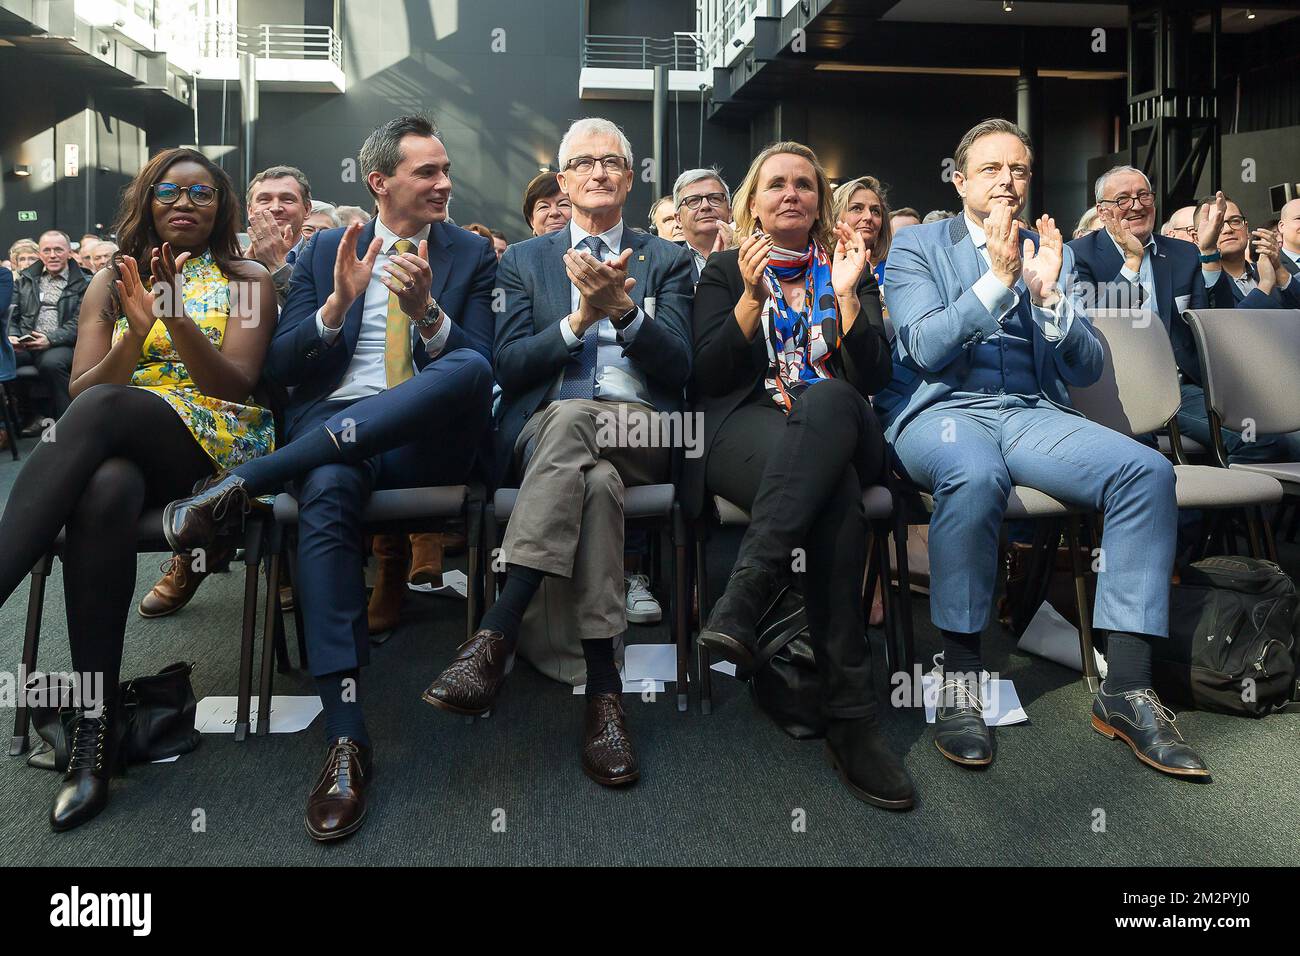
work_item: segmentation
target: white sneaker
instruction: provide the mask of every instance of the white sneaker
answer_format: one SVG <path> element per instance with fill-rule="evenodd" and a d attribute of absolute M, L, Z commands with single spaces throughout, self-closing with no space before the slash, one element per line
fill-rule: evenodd
<path fill-rule="evenodd" d="M 649 589 L 647 575 L 634 574 L 624 577 L 627 588 L 625 603 L 626 616 L 629 623 L 644 624 L 660 623 L 662 616 L 661 607 Z"/>

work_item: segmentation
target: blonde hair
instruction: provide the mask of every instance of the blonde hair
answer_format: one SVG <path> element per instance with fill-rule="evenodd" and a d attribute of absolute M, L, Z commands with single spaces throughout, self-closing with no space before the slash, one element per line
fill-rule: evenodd
<path fill-rule="evenodd" d="M 739 246 L 743 239 L 754 233 L 756 222 L 750 210 L 750 204 L 757 190 L 759 177 L 763 164 L 774 155 L 788 154 L 798 156 L 808 161 L 814 169 L 818 188 L 818 214 L 810 230 L 810 235 L 828 254 L 833 253 L 835 246 L 833 231 L 832 199 L 828 176 L 811 148 L 795 141 L 784 141 L 770 144 L 756 156 L 733 198 L 733 212 L 736 225 L 734 245 Z"/>
<path fill-rule="evenodd" d="M 871 253 L 871 261 L 878 263 L 886 259 L 892 240 L 891 212 L 888 204 L 887 193 L 881 181 L 874 176 L 866 175 L 843 184 L 836 189 L 833 196 L 833 216 L 836 221 L 841 221 L 855 193 L 861 189 L 869 190 L 877 195 L 882 209 L 882 222 Z"/>

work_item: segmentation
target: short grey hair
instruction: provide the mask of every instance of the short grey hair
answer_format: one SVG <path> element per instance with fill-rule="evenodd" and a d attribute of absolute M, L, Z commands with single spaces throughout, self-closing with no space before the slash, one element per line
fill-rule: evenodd
<path fill-rule="evenodd" d="M 309 215 L 323 214 L 327 216 L 335 228 L 341 227 L 342 223 L 338 214 L 338 208 L 332 204 L 327 202 L 313 200 Z"/>
<path fill-rule="evenodd" d="M 709 180 L 715 180 L 721 185 L 729 206 L 731 201 L 731 192 L 720 171 L 715 167 L 709 168 L 696 168 L 685 171 L 678 177 L 673 186 L 672 197 L 674 208 L 680 207 L 682 200 L 682 193 L 684 189 L 698 182 Z"/>
<path fill-rule="evenodd" d="M 957 214 L 947 210 L 937 209 L 929 212 L 922 218 L 922 224 L 927 224 L 952 218 Z"/>
<path fill-rule="evenodd" d="M 987 135 L 1002 133 L 1016 136 L 1025 147 L 1029 155 L 1031 166 L 1033 161 L 1033 144 L 1027 133 L 1017 125 L 1008 120 L 1000 118 L 989 118 L 979 123 L 964 134 L 955 150 L 954 161 L 956 170 L 966 176 L 966 164 L 970 149 L 977 140 Z"/>
<path fill-rule="evenodd" d="M 1107 170 L 1095 180 L 1094 193 L 1095 202 L 1102 202 L 1106 183 L 1111 177 L 1123 173 L 1135 173 L 1142 176 L 1147 185 L 1148 191 L 1153 188 L 1149 178 L 1143 171 L 1130 165 L 1117 165 Z"/>
<path fill-rule="evenodd" d="M 409 114 L 394 118 L 376 129 L 367 137 L 361 148 L 358 159 L 367 190 L 374 194 L 369 185 L 368 178 L 371 172 L 378 172 L 385 176 L 393 176 L 402 159 L 401 140 L 408 135 L 441 138 L 433 119 L 423 114 Z"/>
<path fill-rule="evenodd" d="M 617 139 L 629 169 L 633 166 L 633 155 L 630 142 L 621 128 L 607 119 L 596 117 L 588 117 L 574 121 L 561 139 L 558 152 L 559 167 L 563 172 L 570 158 L 573 141 L 589 136 L 598 135 L 610 136 Z"/>

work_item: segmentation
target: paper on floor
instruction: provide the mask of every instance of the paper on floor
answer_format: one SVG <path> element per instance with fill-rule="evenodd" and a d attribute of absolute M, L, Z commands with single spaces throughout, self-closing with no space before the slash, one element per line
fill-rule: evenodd
<path fill-rule="evenodd" d="M 645 680 L 676 683 L 677 677 L 677 662 L 676 645 L 656 643 L 654 644 L 626 644 L 623 673 L 625 682 Z"/>
<path fill-rule="evenodd" d="M 431 584 L 408 584 L 409 589 L 420 593 L 431 594 L 437 596 L 463 599 L 467 597 L 467 576 L 462 572 L 455 569 L 444 571 L 442 576 L 443 584 L 439 587 L 435 587 Z"/>
<path fill-rule="evenodd" d="M 711 665 L 711 670 L 713 670 L 734 678 L 736 675 L 736 666 L 732 661 L 721 660 Z"/>
<path fill-rule="evenodd" d="M 1048 602 L 1043 601 L 1018 642 L 1018 649 L 1040 656 L 1082 673 L 1078 630 Z M 1099 676 L 1105 678 L 1107 671 L 1106 659 L 1094 649 L 1094 658 Z"/>
<path fill-rule="evenodd" d="M 981 689 L 982 702 L 984 706 L 983 716 L 987 726 L 1001 726 L 1027 722 L 1028 718 L 1020 703 L 1013 682 L 1008 679 L 983 681 Z M 925 674 L 922 679 L 922 693 L 927 723 L 934 723 L 938 700 L 938 678 L 932 674 Z"/>
<path fill-rule="evenodd" d="M 323 709 L 319 696 L 289 696 L 273 695 L 271 699 L 270 733 L 293 733 L 305 730 Z M 196 708 L 195 727 L 200 733 L 234 733 L 237 711 L 237 698 L 233 696 L 210 696 L 200 700 Z M 258 720 L 258 702 L 255 696 L 251 703 L 250 718 L 250 732 L 256 731 Z"/>

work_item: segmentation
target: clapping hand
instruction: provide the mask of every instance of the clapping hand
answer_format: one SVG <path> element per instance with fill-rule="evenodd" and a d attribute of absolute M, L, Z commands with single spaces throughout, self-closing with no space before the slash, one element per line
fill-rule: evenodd
<path fill-rule="evenodd" d="M 432 276 L 428 260 L 428 240 L 420 240 L 417 253 L 400 253 L 391 257 L 384 268 L 385 275 L 380 279 L 398 298 L 402 311 L 413 321 L 422 319 L 429 307 Z"/>
<path fill-rule="evenodd" d="M 629 294 L 637 281 L 626 274 L 633 250 L 625 249 L 613 262 L 603 262 L 587 252 L 571 249 L 564 254 L 564 262 L 569 279 L 580 292 L 580 305 L 579 309 L 581 330 L 574 329 L 575 334 L 583 334 L 590 325 L 605 317 L 618 318 L 635 306 Z"/>
<path fill-rule="evenodd" d="M 1197 243 L 1202 254 L 1209 255 L 1217 250 L 1219 238 L 1226 215 L 1227 201 L 1223 191 L 1216 192 L 1214 203 L 1209 203 L 1206 215 L 1197 227 Z"/>
<path fill-rule="evenodd" d="M 989 256 L 991 272 L 1008 288 L 1014 288 L 1021 275 L 1023 266 L 1019 236 L 1019 220 L 1013 215 L 1010 204 L 996 200 L 985 221 L 986 249 Z"/>
<path fill-rule="evenodd" d="M 127 320 L 129 331 L 141 339 L 146 337 L 155 324 L 156 318 L 154 310 L 156 299 L 159 293 L 145 289 L 140 276 L 136 261 L 132 256 L 122 255 L 119 260 L 120 278 L 114 282 L 122 313 Z"/>
<path fill-rule="evenodd" d="M 1127 266 L 1135 272 L 1139 269 L 1145 253 L 1144 245 L 1131 231 L 1127 222 L 1116 207 L 1098 205 L 1098 213 L 1108 233 L 1123 252 Z"/>
<path fill-rule="evenodd" d="M 764 272 L 769 262 L 774 243 L 770 236 L 762 232 L 754 232 L 741 243 L 738 256 L 738 265 L 747 296 L 761 307 L 768 297 L 768 287 L 764 276 Z"/>
<path fill-rule="evenodd" d="M 285 264 L 288 251 L 292 246 L 293 229 L 290 225 L 280 226 L 268 209 L 254 210 L 249 217 L 249 235 L 252 242 L 244 252 L 245 257 L 254 259 L 266 267 L 269 271 L 274 272 Z"/>
<path fill-rule="evenodd" d="M 170 244 L 164 242 L 161 248 L 150 249 L 150 264 L 153 277 L 153 295 L 158 301 L 157 307 L 161 312 L 160 318 L 167 319 L 184 317 L 183 278 L 182 268 L 192 255 L 188 251 L 174 257 Z"/>
<path fill-rule="evenodd" d="M 858 283 L 868 263 L 868 255 L 861 235 L 841 221 L 836 223 L 833 231 L 836 241 L 832 265 L 832 285 L 837 297 L 855 296 Z"/>
<path fill-rule="evenodd" d="M 1038 248 L 1035 252 L 1032 240 L 1025 238 L 1022 250 L 1022 273 L 1034 305 L 1050 308 L 1061 298 L 1057 285 L 1063 261 L 1063 238 L 1053 219 L 1045 215 L 1036 220 L 1036 228 L 1039 234 Z"/>

